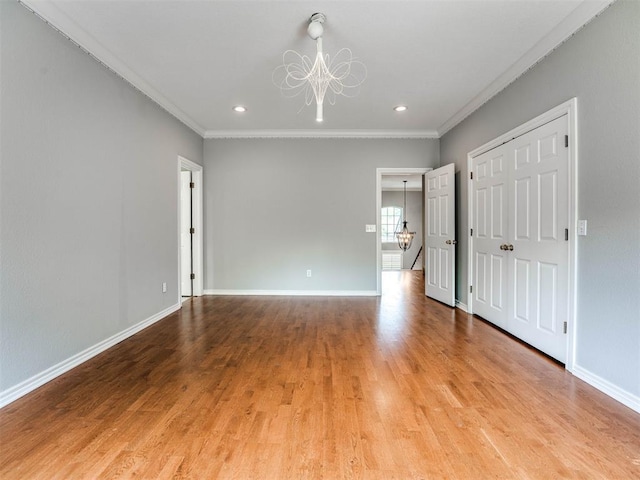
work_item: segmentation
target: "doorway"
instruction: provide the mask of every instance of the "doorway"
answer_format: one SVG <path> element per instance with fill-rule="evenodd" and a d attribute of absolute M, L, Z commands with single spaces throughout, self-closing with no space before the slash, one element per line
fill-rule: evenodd
<path fill-rule="evenodd" d="M 203 289 L 203 267 L 202 262 L 203 254 L 202 182 L 202 175 L 203 167 L 183 157 L 178 156 L 178 240 L 179 250 L 178 254 L 179 264 L 179 299 L 181 303 L 184 297 L 201 296 Z"/>
<path fill-rule="evenodd" d="M 424 206 L 423 183 L 423 176 L 432 168 L 379 168 L 375 171 L 377 175 L 376 186 L 376 212 L 377 295 L 382 295 L 383 285 L 387 285 L 395 278 L 401 278 L 396 273 L 404 270 L 423 269 L 424 265 L 423 230 Z M 401 225 L 406 213 L 407 228 L 416 233 L 410 249 L 403 251 L 398 247 L 395 237 L 395 233 Z M 404 211 L 404 182 L 407 181 L 407 212 Z M 382 281 L 383 271 L 386 276 L 389 271 L 389 277 Z"/>

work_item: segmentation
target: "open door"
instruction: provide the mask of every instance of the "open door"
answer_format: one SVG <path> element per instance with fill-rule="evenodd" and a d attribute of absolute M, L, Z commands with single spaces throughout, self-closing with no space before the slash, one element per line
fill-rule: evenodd
<path fill-rule="evenodd" d="M 426 252 L 425 261 L 425 294 L 434 299 L 451 306 L 455 306 L 455 247 L 456 243 L 455 234 L 455 166 L 453 163 L 425 173 L 425 248 Z"/>
<path fill-rule="evenodd" d="M 203 190 L 203 167 L 178 155 L 178 199 L 178 238 L 179 246 L 178 259 L 179 299 L 180 303 L 184 297 L 203 295 L 203 204 L 202 200 Z"/>
<path fill-rule="evenodd" d="M 193 281 L 195 277 L 193 266 L 193 232 L 194 234 L 192 208 L 193 203 L 192 194 L 193 188 L 192 175 L 192 171 L 180 171 L 181 185 L 181 200 L 180 205 L 181 209 L 180 222 L 180 237 L 181 273 L 180 277 L 181 283 L 181 295 L 184 297 L 193 296 Z"/>

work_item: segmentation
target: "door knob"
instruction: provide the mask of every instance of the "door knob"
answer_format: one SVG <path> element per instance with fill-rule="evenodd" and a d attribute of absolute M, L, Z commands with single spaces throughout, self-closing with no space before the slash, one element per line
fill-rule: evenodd
<path fill-rule="evenodd" d="M 508 248 L 506 244 L 501 244 L 499 248 L 501 249 L 499 250 L 507 250 L 507 248 Z"/>
<path fill-rule="evenodd" d="M 511 244 L 510 243 L 507 247 L 507 248 L 509 251 L 513 251 L 514 250 L 514 246 Z"/>
<path fill-rule="evenodd" d="M 449 245 L 453 243 L 452 242 L 451 240 L 446 240 L 446 242 L 445 243 Z"/>

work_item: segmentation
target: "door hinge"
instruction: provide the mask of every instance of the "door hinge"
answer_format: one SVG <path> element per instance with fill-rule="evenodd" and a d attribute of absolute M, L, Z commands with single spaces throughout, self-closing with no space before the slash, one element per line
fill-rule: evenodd
<path fill-rule="evenodd" d="M 190 234 L 195 234 L 195 228 L 191 227 L 189 231 Z"/>
<path fill-rule="evenodd" d="M 192 273 L 191 272 L 190 277 L 191 280 L 195 279 L 195 275 L 196 274 Z"/>
<path fill-rule="evenodd" d="M 195 184 L 194 182 L 190 182 L 189 188 L 193 189 L 195 188 Z"/>
<path fill-rule="evenodd" d="M 470 285 L 470 293 L 472 293 L 472 285 Z"/>
<path fill-rule="evenodd" d="M 568 228 L 565 228 L 565 241 L 568 241 L 569 239 L 569 232 Z"/>
<path fill-rule="evenodd" d="M 569 144 L 569 136 L 567 135 L 564 136 L 565 142 L 565 148 L 568 148 Z"/>
<path fill-rule="evenodd" d="M 563 333 L 566 334 L 567 332 L 567 324 L 566 320 L 563 324 Z"/>
<path fill-rule="evenodd" d="M 470 236 L 473 236 L 473 230 L 471 227 L 470 232 Z"/>
<path fill-rule="evenodd" d="M 470 172 L 470 178 L 472 181 L 473 177 L 473 172 Z"/>

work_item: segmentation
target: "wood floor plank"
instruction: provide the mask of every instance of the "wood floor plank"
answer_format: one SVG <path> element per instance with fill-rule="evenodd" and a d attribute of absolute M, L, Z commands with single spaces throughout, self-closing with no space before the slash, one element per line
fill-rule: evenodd
<path fill-rule="evenodd" d="M 203 297 L 186 301 L 182 309 L 21 399 L 0 410 L 0 478 L 8 480 L 121 478 L 228 479 L 546 479 L 551 478 L 640 479 L 640 416 L 566 372 L 563 367 L 479 319 L 426 298 L 420 273 L 404 272 L 397 278 L 385 274 L 382 298 L 276 297 Z"/>

